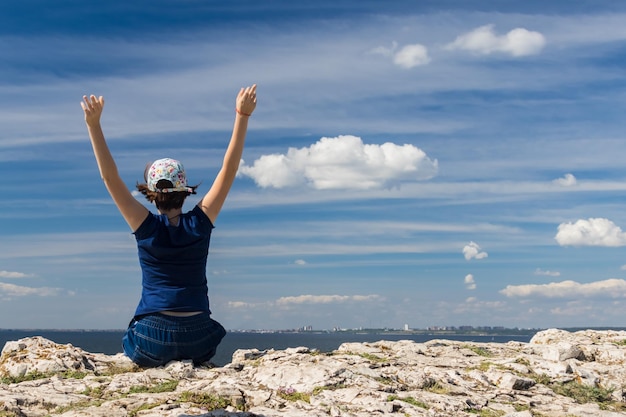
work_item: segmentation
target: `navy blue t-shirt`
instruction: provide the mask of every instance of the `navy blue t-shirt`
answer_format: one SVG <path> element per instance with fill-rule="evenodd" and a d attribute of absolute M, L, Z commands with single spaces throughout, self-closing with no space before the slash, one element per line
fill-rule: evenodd
<path fill-rule="evenodd" d="M 196 205 L 191 211 L 181 214 L 178 225 L 174 226 L 170 224 L 167 216 L 150 213 L 134 234 L 137 241 L 139 260 L 142 272 L 142 296 L 135 313 L 136 316 L 165 310 L 182 312 L 197 311 L 205 311 L 210 313 L 206 272 L 206 268 L 211 232 L 214 226 L 201 208 Z"/>

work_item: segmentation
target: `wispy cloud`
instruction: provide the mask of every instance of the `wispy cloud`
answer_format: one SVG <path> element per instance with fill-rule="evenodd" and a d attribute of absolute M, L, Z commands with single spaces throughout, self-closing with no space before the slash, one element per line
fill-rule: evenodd
<path fill-rule="evenodd" d="M 20 286 L 12 284 L 4 283 L 0 283 L 0 296 L 15 296 L 19 297 L 24 296 L 31 296 L 31 295 L 44 297 L 55 296 L 60 295 L 63 290 L 59 288 L 39 287 L 40 288 L 32 287 Z"/>
<path fill-rule="evenodd" d="M 276 300 L 276 305 L 303 304 L 325 304 L 351 302 L 363 302 L 379 300 L 382 298 L 378 295 L 301 295 L 299 296 L 282 297 Z"/>
<path fill-rule="evenodd" d="M 401 67 L 408 69 L 420 66 L 427 65 L 431 60 L 430 56 L 429 56 L 427 47 L 421 44 L 413 44 L 405 45 L 398 49 L 398 43 L 394 41 L 391 47 L 386 47 L 382 46 L 374 48 L 370 52 L 374 54 L 378 54 L 392 58 L 394 64 Z"/>
<path fill-rule="evenodd" d="M 538 268 L 534 271 L 534 275 L 543 276 L 557 277 L 561 275 L 561 273 L 557 271 L 543 270 L 539 268 Z"/>
<path fill-rule="evenodd" d="M 437 160 L 432 160 L 420 149 L 411 144 L 399 145 L 388 142 L 381 145 L 373 144 L 366 144 L 358 137 L 348 135 L 331 138 L 324 137 L 308 148 L 290 148 L 286 154 L 263 155 L 251 165 L 241 164 L 240 173 L 253 178 L 259 186 L 279 188 L 297 186 L 305 184 L 316 189 L 368 189 L 385 187 L 398 182 L 423 180 L 431 178 L 437 173 L 438 165 Z"/>
<path fill-rule="evenodd" d="M 34 275 L 18 272 L 12 271 L 0 270 L 0 278 L 16 279 L 23 278 L 31 277 Z"/>
<path fill-rule="evenodd" d="M 564 175 L 564 177 L 553 180 L 553 183 L 561 186 L 568 187 L 573 186 L 577 184 L 577 180 L 575 176 L 570 173 L 568 173 Z"/>
<path fill-rule="evenodd" d="M 484 251 L 481 251 L 481 247 L 476 243 L 470 240 L 470 243 L 463 247 L 463 252 L 464 256 L 466 260 L 477 259 L 483 259 L 488 257 L 488 253 Z"/>
<path fill-rule="evenodd" d="M 574 223 L 563 223 L 558 226 L 558 231 L 555 237 L 556 241 L 562 246 L 596 246 L 617 247 L 626 245 L 626 233 L 622 232 L 621 228 L 616 225 L 610 220 L 603 218 L 590 218 L 586 220 L 582 218 Z"/>
<path fill-rule="evenodd" d="M 508 297 L 533 297 L 556 298 L 595 297 L 604 297 L 611 298 L 626 297 L 626 280 L 620 279 L 609 279 L 583 284 L 569 280 L 544 284 L 510 285 L 499 292 Z"/>
<path fill-rule="evenodd" d="M 275 300 L 270 300 L 263 302 L 230 301 L 226 304 L 231 308 L 240 309 L 245 308 L 245 309 L 262 307 L 298 305 L 335 304 L 340 304 L 352 302 L 362 302 L 379 301 L 384 298 L 379 295 L 371 294 L 369 295 L 306 295 L 282 297 Z"/>
<path fill-rule="evenodd" d="M 541 33 L 528 30 L 524 28 L 517 28 L 510 31 L 504 35 L 497 35 L 494 30 L 494 25 L 490 24 L 477 28 L 472 31 L 457 37 L 454 42 L 450 43 L 446 48 L 451 50 L 458 49 L 465 50 L 482 55 L 489 55 L 495 53 L 503 53 L 518 57 L 538 54 L 544 47 L 546 43 L 545 37 Z"/>

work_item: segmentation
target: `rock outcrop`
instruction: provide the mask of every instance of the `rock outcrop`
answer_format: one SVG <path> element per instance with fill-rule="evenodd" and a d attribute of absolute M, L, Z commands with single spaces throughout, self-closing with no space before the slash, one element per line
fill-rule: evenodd
<path fill-rule="evenodd" d="M 549 416 L 614 417 L 626 415 L 626 332 L 587 330 L 573 333 L 551 329 L 536 334 L 529 343 L 481 343 L 435 340 L 424 343 L 408 341 L 342 344 L 336 351 L 323 353 L 304 347 L 291 348 L 279 351 L 237 350 L 228 365 L 219 368 L 195 367 L 189 362 L 174 362 L 157 369 L 139 369 L 122 355 L 110 356 L 86 352 L 71 345 L 60 345 L 39 336 L 6 343 L 0 358 L 0 417 L 80 416 L 95 417 L 183 417 L 187 416 L 220 417 L 422 416 L 543 417 Z"/>

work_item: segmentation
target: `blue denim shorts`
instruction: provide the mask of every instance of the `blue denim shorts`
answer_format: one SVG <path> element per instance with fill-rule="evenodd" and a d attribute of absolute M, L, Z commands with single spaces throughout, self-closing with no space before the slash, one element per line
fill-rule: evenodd
<path fill-rule="evenodd" d="M 191 360 L 197 365 L 207 362 L 215 355 L 217 347 L 227 333 L 221 324 L 211 318 L 208 312 L 188 317 L 178 317 L 155 313 L 135 318 L 131 321 L 122 341 L 124 353 L 137 365 L 148 368 L 162 366 L 173 360 Z"/>

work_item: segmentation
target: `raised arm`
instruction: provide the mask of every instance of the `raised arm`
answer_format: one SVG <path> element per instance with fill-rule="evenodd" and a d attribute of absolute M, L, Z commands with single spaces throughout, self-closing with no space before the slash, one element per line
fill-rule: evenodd
<path fill-rule="evenodd" d="M 81 105 L 83 109 L 91 143 L 101 176 L 108 191 L 120 212 L 130 227 L 132 231 L 135 231 L 145 219 L 148 214 L 148 210 L 139 202 L 134 198 L 119 175 L 115 162 L 111 154 L 107 144 L 101 127 L 100 120 L 104 105 L 104 98 L 91 95 L 90 97 L 84 96 Z"/>
<path fill-rule="evenodd" d="M 215 222 L 229 192 L 237 172 L 243 151 L 247 129 L 249 116 L 252 114 L 256 106 L 256 84 L 250 87 L 242 88 L 237 95 L 235 120 L 232 135 L 224 157 L 223 164 L 210 189 L 200 202 L 199 205 L 212 222 Z"/>

